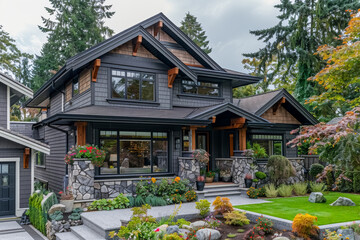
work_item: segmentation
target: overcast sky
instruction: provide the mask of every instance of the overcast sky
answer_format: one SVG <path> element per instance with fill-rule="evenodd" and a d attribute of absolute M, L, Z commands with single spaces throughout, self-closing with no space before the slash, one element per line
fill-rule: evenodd
<path fill-rule="evenodd" d="M 279 0 L 135 0 L 107 0 L 105 3 L 113 5 L 111 10 L 115 11 L 115 15 L 107 21 L 107 25 L 117 33 L 139 22 L 160 12 L 162 12 L 172 21 L 179 26 L 186 12 L 190 11 L 190 13 L 196 16 L 206 32 L 210 45 L 213 50 L 209 55 L 223 67 L 235 70 L 243 70 L 241 62 L 243 53 L 255 51 L 262 47 L 263 43 L 258 41 L 248 31 L 271 27 L 277 23 L 276 16 L 278 13 L 273 6 L 281 1 Z M 50 7 L 48 0 L 0 0 L 0 25 L 3 25 L 3 29 L 11 35 L 16 41 L 20 49 L 28 53 L 37 54 L 40 52 L 42 44 L 46 41 L 46 35 L 39 30 L 37 26 L 42 24 L 41 20 L 41 16 L 48 17 L 47 13 L 44 8 L 45 6 Z"/>

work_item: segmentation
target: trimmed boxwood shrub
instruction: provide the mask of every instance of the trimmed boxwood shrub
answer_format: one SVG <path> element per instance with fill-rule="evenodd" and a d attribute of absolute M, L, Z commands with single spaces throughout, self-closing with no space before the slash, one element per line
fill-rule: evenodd
<path fill-rule="evenodd" d="M 324 168 L 324 166 L 318 163 L 315 163 L 311 165 L 309 173 L 312 177 L 316 177 L 319 174 L 323 172 Z"/>
<path fill-rule="evenodd" d="M 268 176 L 263 172 L 259 171 L 255 173 L 256 178 L 262 180 L 266 178 Z"/>
<path fill-rule="evenodd" d="M 355 171 L 354 173 L 353 171 L 353 189 L 355 193 L 359 193 L 360 191 L 360 173 L 359 171 Z"/>

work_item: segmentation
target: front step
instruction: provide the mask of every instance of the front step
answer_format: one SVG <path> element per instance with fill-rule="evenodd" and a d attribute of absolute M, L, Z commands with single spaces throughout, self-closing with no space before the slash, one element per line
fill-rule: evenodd
<path fill-rule="evenodd" d="M 61 233 L 57 233 L 55 234 L 56 236 L 56 240 L 80 240 L 74 233 L 70 232 L 65 232 Z"/>
<path fill-rule="evenodd" d="M 241 192 L 238 184 L 228 184 L 210 185 L 206 185 L 205 183 L 204 192 L 204 197 L 207 198 L 215 197 L 220 196 L 240 196 Z"/>
<path fill-rule="evenodd" d="M 77 226 L 71 227 L 71 232 L 79 238 L 79 239 L 84 240 L 106 240 L 96 232 L 87 226 L 85 225 L 79 225 L 81 226 Z"/>

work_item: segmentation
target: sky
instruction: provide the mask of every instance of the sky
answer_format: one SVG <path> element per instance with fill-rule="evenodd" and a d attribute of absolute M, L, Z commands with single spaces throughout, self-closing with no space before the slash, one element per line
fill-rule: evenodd
<path fill-rule="evenodd" d="M 264 43 L 257 40 L 255 36 L 251 35 L 248 31 L 268 28 L 273 26 L 278 22 L 276 18 L 278 12 L 273 6 L 281 1 L 279 0 L 135 0 L 106 0 L 106 4 L 113 5 L 111 10 L 116 12 L 111 19 L 106 20 L 106 25 L 113 29 L 115 34 L 127 28 L 160 12 L 162 12 L 172 21 L 179 26 L 182 19 L 188 11 L 197 17 L 208 37 L 210 47 L 213 49 L 210 55 L 220 66 L 240 71 L 245 71 L 241 62 L 243 58 L 242 54 L 256 51 L 260 48 L 264 46 Z M 9 33 L 11 37 L 15 39 L 18 46 L 22 51 L 32 54 L 39 54 L 43 43 L 46 42 L 46 35 L 39 30 L 38 25 L 42 25 L 41 16 L 49 17 L 44 7 L 51 7 L 49 0 L 0 0 L 0 23 L 5 31 Z"/>

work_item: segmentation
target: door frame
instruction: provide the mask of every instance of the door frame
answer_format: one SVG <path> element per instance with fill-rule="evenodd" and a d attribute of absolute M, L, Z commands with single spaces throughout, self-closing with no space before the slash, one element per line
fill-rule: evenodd
<path fill-rule="evenodd" d="M 25 209 L 20 209 L 20 158 L 0 158 L 0 163 L 11 162 L 15 162 L 15 175 L 16 173 L 15 180 L 15 210 L 14 214 L 17 216 L 21 216 L 24 210 Z"/>

